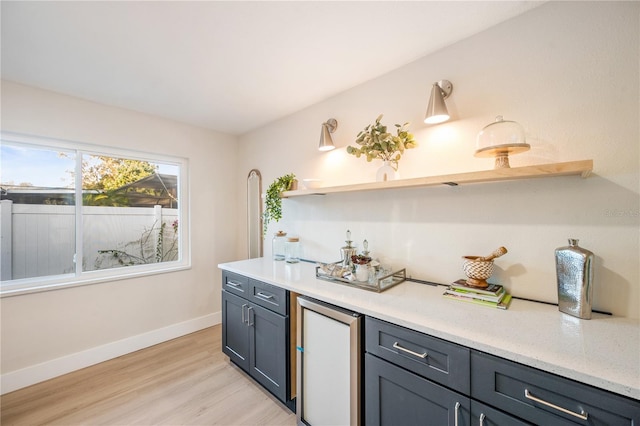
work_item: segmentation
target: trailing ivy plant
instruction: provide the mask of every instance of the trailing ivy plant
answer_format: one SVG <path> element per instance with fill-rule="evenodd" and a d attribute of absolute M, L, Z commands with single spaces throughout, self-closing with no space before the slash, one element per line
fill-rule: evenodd
<path fill-rule="evenodd" d="M 263 237 L 266 236 L 268 224 L 272 221 L 277 222 L 282 218 L 282 204 L 281 193 L 285 191 L 290 190 L 293 183 L 296 179 L 295 174 L 291 173 L 280 177 L 276 179 L 271 183 L 266 192 L 265 206 L 265 210 L 262 215 L 263 223 Z"/>

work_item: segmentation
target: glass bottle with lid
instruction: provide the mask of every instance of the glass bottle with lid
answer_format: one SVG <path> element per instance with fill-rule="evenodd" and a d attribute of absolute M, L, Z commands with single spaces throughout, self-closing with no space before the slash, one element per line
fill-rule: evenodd
<path fill-rule="evenodd" d="M 346 241 L 347 245 L 340 248 L 342 260 L 342 267 L 352 267 L 353 265 L 351 258 L 357 253 L 357 248 L 350 243 L 352 243 L 350 230 L 346 230 Z"/>
<path fill-rule="evenodd" d="M 300 259 L 300 245 L 298 237 L 288 237 L 285 246 L 285 259 L 287 263 L 298 263 Z"/>
<path fill-rule="evenodd" d="M 272 250 L 273 260 L 280 261 L 285 260 L 285 252 L 286 232 L 278 231 L 274 236 L 272 240 Z"/>

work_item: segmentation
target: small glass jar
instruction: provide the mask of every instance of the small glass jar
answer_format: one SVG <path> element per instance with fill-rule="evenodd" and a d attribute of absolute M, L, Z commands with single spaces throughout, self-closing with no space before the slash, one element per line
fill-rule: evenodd
<path fill-rule="evenodd" d="M 285 259 L 287 263 L 298 263 L 300 260 L 300 243 L 298 237 L 288 237 L 285 246 Z"/>
<path fill-rule="evenodd" d="M 281 261 L 285 260 L 285 253 L 286 233 L 282 231 L 278 231 L 274 236 L 272 240 L 272 250 L 273 260 L 277 261 Z"/>
<path fill-rule="evenodd" d="M 368 282 L 369 278 L 370 269 L 368 263 L 366 264 L 357 264 L 355 268 L 355 270 L 356 280 L 362 282 Z"/>

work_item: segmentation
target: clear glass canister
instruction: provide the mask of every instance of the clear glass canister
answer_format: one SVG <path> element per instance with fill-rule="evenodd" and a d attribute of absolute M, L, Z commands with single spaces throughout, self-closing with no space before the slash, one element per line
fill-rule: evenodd
<path fill-rule="evenodd" d="M 285 259 L 287 263 L 298 263 L 300 259 L 300 243 L 298 237 L 289 237 L 285 244 Z"/>
<path fill-rule="evenodd" d="M 272 250 L 273 260 L 280 261 L 285 260 L 285 253 L 286 233 L 282 231 L 278 231 L 274 236 L 272 240 Z"/>

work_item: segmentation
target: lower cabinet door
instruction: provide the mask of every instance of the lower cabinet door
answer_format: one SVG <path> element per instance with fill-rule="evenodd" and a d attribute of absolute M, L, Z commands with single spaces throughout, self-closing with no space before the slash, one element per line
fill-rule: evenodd
<path fill-rule="evenodd" d="M 222 350 L 233 362 L 246 371 L 249 372 L 249 328 L 247 325 L 247 314 L 249 305 L 248 301 L 224 290 L 222 292 Z"/>
<path fill-rule="evenodd" d="M 492 408 L 475 400 L 471 400 L 471 425 L 474 426 L 527 426 L 532 424 L 523 421 L 503 412 Z"/>
<path fill-rule="evenodd" d="M 365 356 L 365 425 L 402 426 L 420 425 L 447 426 L 465 426 L 470 425 L 470 399 L 457 393 L 368 353 Z"/>
<path fill-rule="evenodd" d="M 289 346 L 287 342 L 287 317 L 282 316 L 255 304 L 251 304 L 248 309 L 247 317 L 248 317 L 250 349 L 250 359 L 249 372 L 252 377 L 282 401 L 286 401 L 287 395 L 287 350 Z"/>

